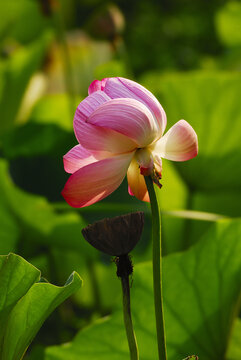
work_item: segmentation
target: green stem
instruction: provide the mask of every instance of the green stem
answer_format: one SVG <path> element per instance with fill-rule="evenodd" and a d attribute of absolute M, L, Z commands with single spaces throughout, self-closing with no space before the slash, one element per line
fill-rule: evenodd
<path fill-rule="evenodd" d="M 139 358 L 137 344 L 132 321 L 130 303 L 130 290 L 129 281 L 129 277 L 128 275 L 126 276 L 122 276 L 121 279 L 123 295 L 123 309 L 124 321 L 126 332 L 129 347 L 130 355 L 130 359 L 133 360 L 138 360 Z"/>
<path fill-rule="evenodd" d="M 151 176 L 147 176 L 145 180 L 149 195 L 150 199 L 152 215 L 152 230 L 153 252 L 153 278 L 154 298 L 156 325 L 157 338 L 159 358 L 161 360 L 167 360 L 166 345 L 165 336 L 164 317 L 163 310 L 162 287 L 162 268 L 161 245 L 161 221 L 159 205 L 157 199 L 153 183 Z"/>

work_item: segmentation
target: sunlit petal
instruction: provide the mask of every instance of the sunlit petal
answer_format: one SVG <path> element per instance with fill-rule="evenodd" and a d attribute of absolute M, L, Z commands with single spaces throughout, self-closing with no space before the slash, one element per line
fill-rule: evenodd
<path fill-rule="evenodd" d="M 129 167 L 127 172 L 128 186 L 129 186 L 128 190 L 130 195 L 134 195 L 135 196 L 140 200 L 148 202 L 150 201 L 148 193 L 145 182 L 144 176 L 140 174 L 140 170 L 138 165 L 135 159 L 133 159 Z"/>
<path fill-rule="evenodd" d="M 166 125 L 167 120 L 166 119 L 166 115 L 164 110 L 158 101 L 153 94 L 144 87 L 137 83 L 131 80 L 119 77 L 114 78 L 108 78 L 106 82 L 105 86 L 103 90 L 111 99 L 118 98 L 130 98 L 135 99 L 146 105 L 153 114 L 159 126 L 160 136 L 164 132 Z"/>
<path fill-rule="evenodd" d="M 90 205 L 104 198 L 110 194 L 120 185 L 124 178 L 132 157 L 133 153 L 129 154 L 126 154 L 109 158 L 92 163 L 81 168 L 71 175 L 64 188 L 62 194 L 68 204 L 74 207 L 82 207 Z"/>
<path fill-rule="evenodd" d="M 110 152 L 113 154 L 119 154 L 128 152 L 136 149 L 137 145 L 132 139 L 116 131 L 102 127 L 98 126 L 85 122 L 80 121 L 78 124 L 78 136 L 77 138 L 80 144 L 85 148 L 91 151 L 105 151 Z"/>
<path fill-rule="evenodd" d="M 163 137 L 158 140 L 153 148 L 153 154 L 170 160 L 177 161 L 185 161 L 193 158 L 197 155 L 198 151 L 198 143 L 197 136 L 194 130 L 189 123 L 184 120 L 180 120 L 173 126 L 169 130 Z"/>
<path fill-rule="evenodd" d="M 109 100 L 111 98 L 102 91 L 97 91 L 95 92 L 94 92 L 90 95 L 86 97 L 83 101 L 81 101 L 76 110 L 74 118 L 74 129 L 77 134 L 78 130 L 78 123 L 81 121 L 86 121 L 88 118 L 92 113 L 97 108 L 102 104 Z"/>
<path fill-rule="evenodd" d="M 162 175 L 162 161 L 161 157 L 160 157 L 157 155 L 153 154 L 154 165 L 155 171 L 159 176 L 161 179 Z"/>
<path fill-rule="evenodd" d="M 150 144 L 159 137 L 158 128 L 152 114 L 145 105 L 134 99 L 122 98 L 114 99 L 104 103 L 97 108 L 90 116 L 86 122 L 102 127 L 114 130 L 134 140 L 138 147 L 143 147 Z"/>
<path fill-rule="evenodd" d="M 97 161 L 111 156 L 111 154 L 106 152 L 91 152 L 79 145 L 74 146 L 69 152 L 65 154 L 63 158 L 65 171 L 69 173 L 73 173 L 79 169 L 81 167 L 85 166 L 89 164 Z"/>

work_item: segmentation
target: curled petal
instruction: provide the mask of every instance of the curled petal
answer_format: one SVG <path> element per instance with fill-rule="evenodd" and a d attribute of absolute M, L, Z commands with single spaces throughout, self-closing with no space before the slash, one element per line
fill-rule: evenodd
<path fill-rule="evenodd" d="M 108 78 L 105 84 L 103 91 L 112 99 L 117 98 L 130 98 L 135 99 L 146 105 L 153 114 L 157 122 L 159 127 L 160 135 L 164 132 L 166 125 L 167 120 L 166 119 L 166 115 L 164 110 L 158 101 L 153 94 L 144 87 L 137 83 L 131 80 L 119 77 L 115 78 Z"/>
<path fill-rule="evenodd" d="M 100 80 L 94 80 L 90 85 L 88 89 L 88 93 L 89 95 L 99 90 L 103 90 L 106 82 L 107 78 L 105 78 L 99 81 Z"/>
<path fill-rule="evenodd" d="M 102 91 L 96 91 L 90 95 L 85 98 L 78 106 L 75 113 L 74 120 L 74 129 L 76 133 L 79 121 L 86 121 L 93 111 L 97 108 L 102 104 L 109 100 L 111 98 Z"/>
<path fill-rule="evenodd" d="M 100 105 L 90 116 L 86 122 L 102 127 L 114 130 L 134 140 L 138 147 L 143 147 L 150 144 L 159 137 L 159 131 L 155 120 L 152 114 L 145 105 L 134 99 L 124 98 L 117 99 L 114 99 Z"/>
<path fill-rule="evenodd" d="M 71 175 L 64 187 L 62 194 L 68 204 L 74 207 L 85 207 L 103 199 L 114 191 L 120 185 L 124 178 L 132 157 L 134 153 L 121 155 L 109 158 L 92 163 L 81 168 Z"/>
<path fill-rule="evenodd" d="M 72 174 L 80 168 L 89 164 L 97 161 L 111 156 L 111 154 L 110 153 L 102 152 L 91 152 L 79 145 L 74 146 L 69 152 L 65 154 L 63 158 L 65 171 Z"/>
<path fill-rule="evenodd" d="M 127 172 L 128 188 L 129 194 L 136 197 L 140 200 L 148 202 L 150 201 L 148 192 L 146 186 L 144 176 L 140 174 L 140 171 L 139 166 L 135 159 L 133 159 L 129 167 Z"/>
<path fill-rule="evenodd" d="M 74 129 L 76 137 L 79 143 L 84 147 L 89 150 L 94 151 L 107 151 L 116 154 L 132 151 L 137 145 L 133 140 L 117 132 L 110 129 L 104 128 L 90 124 L 86 122 L 90 115 L 99 107 L 104 103 L 110 101 L 110 99 L 104 92 L 100 91 L 96 91 L 81 102 L 78 107 L 75 114 L 74 121 Z"/>
<path fill-rule="evenodd" d="M 197 155 L 198 151 L 198 144 L 197 135 L 194 130 L 189 123 L 184 120 L 179 120 L 175 125 L 171 127 L 168 131 L 163 137 L 159 139 L 153 147 L 153 154 L 170 160 L 177 161 L 185 161 L 193 158 Z"/>

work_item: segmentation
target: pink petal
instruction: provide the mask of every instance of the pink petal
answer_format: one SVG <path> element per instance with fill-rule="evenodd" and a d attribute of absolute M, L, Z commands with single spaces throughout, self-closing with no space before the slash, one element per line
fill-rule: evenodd
<path fill-rule="evenodd" d="M 95 151 L 102 151 L 109 152 L 113 154 L 119 154 L 129 152 L 134 150 L 138 145 L 130 138 L 124 135 L 113 130 L 98 126 L 93 125 L 86 122 L 80 121 L 78 124 L 78 128 L 76 134 L 76 136 L 79 142 L 83 147 L 92 152 Z"/>
<path fill-rule="evenodd" d="M 177 161 L 185 161 L 191 159 L 197 155 L 198 151 L 198 144 L 197 135 L 194 130 L 189 123 L 184 120 L 179 120 L 175 125 L 171 127 L 168 131 L 163 137 L 159 139 L 153 147 L 153 154 L 170 160 Z"/>
<path fill-rule="evenodd" d="M 69 152 L 65 154 L 63 158 L 65 171 L 69 173 L 73 173 L 79 169 L 80 168 L 89 164 L 105 158 L 111 156 L 110 153 L 98 152 L 91 152 L 79 145 L 74 146 Z"/>
<path fill-rule="evenodd" d="M 158 101 L 152 93 L 142 86 L 134 81 L 119 77 L 117 78 L 108 78 L 106 82 L 105 86 L 103 90 L 111 99 L 118 98 L 130 98 L 135 99 L 146 105 L 153 114 L 159 126 L 160 130 L 160 136 L 164 132 L 166 125 L 167 120 L 166 119 L 166 115 L 164 110 Z"/>
<path fill-rule="evenodd" d="M 120 98 L 118 99 L 114 99 L 100 105 L 90 116 L 87 121 L 88 123 L 114 130 L 134 140 L 138 147 L 144 147 L 150 144 L 159 137 L 158 128 L 152 114 L 145 105 L 134 99 L 124 98 Z"/>
<path fill-rule="evenodd" d="M 83 167 L 70 176 L 62 192 L 62 194 L 68 204 L 74 207 L 82 207 L 90 205 L 105 198 L 115 190 L 120 185 L 124 178 L 132 157 L 134 153 L 132 153 L 122 155 L 113 157 L 98 161 Z"/>
<path fill-rule="evenodd" d="M 88 93 L 89 95 L 99 90 L 103 90 L 106 82 L 107 78 L 105 78 L 99 81 L 100 80 L 94 80 L 90 85 L 88 89 Z"/>
<path fill-rule="evenodd" d="M 144 176 L 140 174 L 140 170 L 138 165 L 135 159 L 133 159 L 129 167 L 127 172 L 128 186 L 128 190 L 130 195 L 134 195 L 135 196 L 140 200 L 148 202 L 150 201 L 148 192 L 146 186 Z"/>
<path fill-rule="evenodd" d="M 131 196 L 135 196 L 131 189 L 130 185 L 128 183 L 128 192 Z"/>
<path fill-rule="evenodd" d="M 109 100 L 111 98 L 102 91 L 96 91 L 90 95 L 85 98 L 78 106 L 75 113 L 74 120 L 74 128 L 77 127 L 79 122 L 82 121 L 86 121 L 93 111 L 97 108 L 102 104 Z"/>
<path fill-rule="evenodd" d="M 81 102 L 78 107 L 75 114 L 74 121 L 74 129 L 76 137 L 79 143 L 84 147 L 89 150 L 94 151 L 107 151 L 115 154 L 120 153 L 128 152 L 133 150 L 137 145 L 134 141 L 123 135 L 117 132 L 110 129 L 102 128 L 99 126 L 95 126 L 86 122 L 90 115 L 99 107 L 106 102 L 111 101 L 109 97 L 105 93 L 101 91 L 96 91 Z"/>
<path fill-rule="evenodd" d="M 162 161 L 161 157 L 160 157 L 157 155 L 153 154 L 154 156 L 154 166 L 155 170 L 161 179 L 162 175 Z"/>

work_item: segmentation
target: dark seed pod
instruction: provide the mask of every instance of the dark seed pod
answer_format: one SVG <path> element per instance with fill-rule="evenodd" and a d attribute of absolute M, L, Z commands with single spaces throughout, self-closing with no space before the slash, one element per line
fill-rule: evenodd
<path fill-rule="evenodd" d="M 144 212 L 136 212 L 119 216 L 112 218 L 106 218 L 102 220 L 89 225 L 81 231 L 84 237 L 92 246 L 101 251 L 109 255 L 114 256 L 119 256 L 130 253 L 136 245 L 140 239 L 144 223 Z"/>
<path fill-rule="evenodd" d="M 123 15 L 120 9 L 115 5 L 111 4 L 103 7 L 103 6 L 94 13 L 89 22 L 87 26 L 88 28 L 88 32 L 93 36 L 97 38 L 108 39 L 112 39 L 119 35 L 123 32 L 125 25 L 125 20 Z"/>
<path fill-rule="evenodd" d="M 47 16 L 51 16 L 55 10 L 56 11 L 59 7 L 59 1 L 57 0 L 38 0 L 39 4 L 40 4 L 41 10 L 43 14 L 43 15 Z"/>

